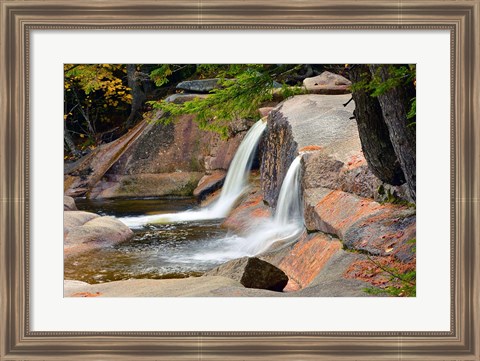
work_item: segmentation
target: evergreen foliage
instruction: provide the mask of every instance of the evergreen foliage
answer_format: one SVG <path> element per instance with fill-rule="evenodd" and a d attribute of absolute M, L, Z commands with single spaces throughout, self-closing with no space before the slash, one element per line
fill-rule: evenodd
<path fill-rule="evenodd" d="M 352 91 L 356 91 L 362 89 L 368 91 L 372 97 L 377 97 L 398 86 L 402 86 L 409 83 L 416 85 L 416 64 L 410 64 L 406 65 L 383 65 L 388 68 L 389 78 L 385 81 L 382 80 L 378 73 L 378 71 L 372 75 L 370 81 L 370 74 L 364 77 L 364 80 L 352 84 Z M 411 98 L 411 106 L 406 119 L 414 119 L 416 115 L 416 97 Z"/>
<path fill-rule="evenodd" d="M 185 114 L 193 114 L 201 129 L 211 130 L 219 133 L 223 136 L 228 136 L 228 126 L 232 120 L 240 118 L 252 119 L 258 117 L 257 111 L 262 103 L 272 100 L 275 89 L 276 82 L 299 67 L 299 65 L 281 65 L 241 64 L 224 65 L 202 64 L 197 67 L 197 76 L 202 77 L 212 77 L 219 78 L 219 87 L 212 90 L 207 98 L 203 99 L 196 98 L 182 104 L 168 103 L 163 100 L 149 102 L 153 107 L 165 111 L 166 115 L 160 121 L 166 123 L 170 122 L 180 115 Z M 303 89 L 299 87 L 289 87 L 284 82 L 278 90 L 280 96 L 285 97 L 304 93 Z"/>

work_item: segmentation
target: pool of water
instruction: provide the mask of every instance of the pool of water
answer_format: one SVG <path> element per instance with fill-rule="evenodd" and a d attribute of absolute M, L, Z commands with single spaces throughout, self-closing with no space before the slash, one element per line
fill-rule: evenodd
<path fill-rule="evenodd" d="M 68 259 L 65 263 L 65 278 L 84 281 L 90 283 L 98 283 L 135 278 L 148 278 L 152 279 L 171 278 L 180 278 L 192 276 L 198 276 L 231 258 L 226 252 L 220 255 L 214 250 L 222 248 L 229 238 L 226 230 L 220 227 L 221 220 L 200 221 L 154 225 L 149 225 L 133 230 L 135 234 L 132 240 L 110 247 L 90 252 Z M 76 200 L 78 210 L 84 210 L 103 215 L 122 217 L 180 212 L 197 207 L 195 199 L 187 198 L 161 199 L 99 200 Z"/>

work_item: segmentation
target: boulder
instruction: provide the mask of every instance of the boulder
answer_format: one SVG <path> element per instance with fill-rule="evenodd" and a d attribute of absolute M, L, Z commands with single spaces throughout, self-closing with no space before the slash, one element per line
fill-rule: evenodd
<path fill-rule="evenodd" d="M 199 182 L 193 193 L 194 196 L 199 198 L 202 200 L 206 198 L 206 196 L 214 192 L 222 187 L 226 176 L 226 171 L 221 170 L 213 171 L 213 172 L 202 177 Z"/>
<path fill-rule="evenodd" d="M 341 161 L 335 154 L 328 154 L 323 150 L 314 151 L 306 153 L 303 157 L 303 188 L 308 189 L 320 187 L 335 190 L 339 189 L 362 197 L 371 198 L 375 198 L 378 193 L 378 188 L 382 183 L 369 169 L 361 151 L 352 149 Z"/>
<path fill-rule="evenodd" d="M 361 151 L 353 149 L 341 160 L 337 158 L 337 154 L 328 154 L 322 149 L 317 150 L 308 150 L 303 157 L 303 177 L 302 182 L 303 189 L 310 189 L 320 187 L 352 193 L 361 197 L 374 199 L 378 201 L 387 201 L 395 198 L 399 200 L 408 201 L 408 193 L 404 190 L 404 186 L 392 186 L 384 183 L 371 172 Z M 305 147 L 301 149 L 310 149 L 313 147 Z"/>
<path fill-rule="evenodd" d="M 350 193 L 339 191 L 330 191 L 323 189 L 306 189 L 304 198 L 305 208 L 305 225 L 309 231 L 320 231 L 336 235 L 347 248 L 383 256 L 393 255 L 398 259 L 405 262 L 411 261 L 415 256 L 412 250 L 413 245 L 410 241 L 416 237 L 416 222 L 415 209 L 392 204 L 380 204 L 370 199 L 358 197 Z"/>
<path fill-rule="evenodd" d="M 69 233 L 71 229 L 81 226 L 91 220 L 99 217 L 98 215 L 93 213 L 82 211 L 69 211 L 64 213 L 64 237 Z"/>
<path fill-rule="evenodd" d="M 346 162 L 351 153 L 360 151 L 361 149 L 356 122 L 350 119 L 353 113 L 354 105 L 351 101 L 346 107 L 342 106 L 351 98 L 347 95 L 319 95 L 312 94 L 295 96 L 278 105 L 269 115 L 266 133 L 262 145 L 263 151 L 262 155 L 261 176 L 262 189 L 265 199 L 270 206 L 275 206 L 281 184 L 292 161 L 299 153 L 301 149 L 307 147 L 316 149 L 321 148 L 325 154 L 330 154 L 335 160 Z"/>
<path fill-rule="evenodd" d="M 244 286 L 248 288 L 255 288 L 281 292 L 288 283 L 288 278 L 286 274 L 278 268 L 267 262 L 254 257 L 243 257 L 245 258 L 236 259 L 219 266 L 205 274 L 207 276 L 220 276 L 227 277 L 240 282 Z"/>
<path fill-rule="evenodd" d="M 348 164 L 342 168 L 339 178 L 339 182 L 338 189 L 342 190 L 342 191 L 355 194 L 362 197 L 369 198 L 378 199 L 378 190 L 382 183 L 369 169 L 362 154 L 361 157 L 363 162 L 354 166 L 348 166 Z"/>
<path fill-rule="evenodd" d="M 331 95 L 351 93 L 351 82 L 343 76 L 326 71 L 317 76 L 304 79 L 303 84 L 306 89 L 309 93 L 322 94 L 327 94 Z"/>
<path fill-rule="evenodd" d="M 176 93 L 178 94 L 173 94 L 164 99 L 165 102 L 170 103 L 180 104 L 184 103 L 188 101 L 191 101 L 197 98 L 202 99 L 206 98 L 209 95 L 203 94 L 192 94 Z"/>
<path fill-rule="evenodd" d="M 304 189 L 307 189 L 320 187 L 332 189 L 338 189 L 340 185 L 340 175 L 344 166 L 343 162 L 328 154 L 320 150 L 320 151 L 309 152 L 304 155 L 302 159 L 303 173 L 302 181 Z"/>
<path fill-rule="evenodd" d="M 120 221 L 111 217 L 100 217 L 95 215 L 92 219 L 80 225 L 76 226 L 70 227 L 64 238 L 64 255 L 66 258 L 96 249 L 111 246 L 121 242 L 127 241 L 133 237 L 133 232 L 125 225 Z M 66 212 L 65 215 L 69 215 L 75 212 Z"/>
<path fill-rule="evenodd" d="M 177 84 L 176 89 L 182 90 L 193 93 L 208 93 L 212 90 L 219 87 L 219 81 L 218 77 L 213 79 L 207 79 L 195 80 L 183 81 Z"/>
<path fill-rule="evenodd" d="M 76 206 L 75 202 L 73 198 L 69 196 L 64 196 L 64 211 L 74 211 L 78 210 Z"/>

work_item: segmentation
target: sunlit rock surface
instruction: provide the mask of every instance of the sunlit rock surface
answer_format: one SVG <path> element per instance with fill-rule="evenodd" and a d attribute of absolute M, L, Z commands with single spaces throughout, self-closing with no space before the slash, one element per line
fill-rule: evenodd
<path fill-rule="evenodd" d="M 270 205 L 275 206 L 283 179 L 292 161 L 304 147 L 318 147 L 328 154 L 330 154 L 340 161 L 345 162 L 350 154 L 361 150 L 360 142 L 355 121 L 350 119 L 353 114 L 354 105 L 351 101 L 345 108 L 344 104 L 350 99 L 349 95 L 313 95 L 294 96 L 279 105 L 269 113 L 266 135 L 263 144 L 263 153 L 261 168 L 262 189 L 264 193 L 264 198 Z"/>
<path fill-rule="evenodd" d="M 305 194 L 305 212 L 307 216 L 305 220 L 306 227 L 311 231 L 319 231 L 336 235 L 347 248 L 364 251 L 377 255 L 393 255 L 403 261 L 410 261 L 414 256 L 412 250 L 413 244 L 408 242 L 415 238 L 416 226 L 415 210 L 409 207 L 390 204 L 380 204 L 371 199 L 363 198 L 341 191 L 329 191 L 325 189 L 306 189 Z"/>
<path fill-rule="evenodd" d="M 324 94 L 328 94 L 332 95 L 337 94 L 345 94 L 351 92 L 351 82 L 343 76 L 326 71 L 321 74 L 317 76 L 303 79 L 303 84 L 306 89 L 309 93 Z"/>
<path fill-rule="evenodd" d="M 121 222 L 111 217 L 101 217 L 93 213 L 77 211 L 64 212 L 64 257 L 69 257 L 98 248 L 106 247 L 129 240 L 133 237 L 133 232 L 125 225 Z"/>

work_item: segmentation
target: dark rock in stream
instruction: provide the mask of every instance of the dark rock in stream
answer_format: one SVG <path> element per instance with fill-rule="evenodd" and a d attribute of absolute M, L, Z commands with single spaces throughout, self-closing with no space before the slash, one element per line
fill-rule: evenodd
<path fill-rule="evenodd" d="M 267 262 L 254 257 L 243 257 L 245 258 L 236 259 L 219 266 L 205 274 L 207 276 L 220 276 L 227 277 L 240 282 L 244 286 L 247 288 L 255 288 L 281 292 L 287 284 L 289 279 L 283 271 Z"/>

